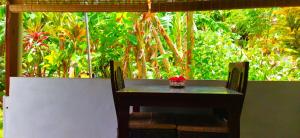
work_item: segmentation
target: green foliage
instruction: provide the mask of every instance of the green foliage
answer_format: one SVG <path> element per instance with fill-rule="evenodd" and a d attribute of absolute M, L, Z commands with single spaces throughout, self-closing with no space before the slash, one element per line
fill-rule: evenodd
<path fill-rule="evenodd" d="M 272 8 L 268 9 L 253 9 L 222 11 L 194 12 L 194 24 L 195 45 L 192 52 L 193 54 L 191 69 L 193 73 L 194 79 L 227 79 L 227 63 L 247 60 L 250 61 L 250 80 L 300 80 L 300 74 L 299 70 L 300 64 L 300 35 L 299 31 L 300 23 L 300 12 L 299 8 Z M 42 77 L 87 77 L 88 68 L 85 32 L 85 26 L 83 13 L 24 13 L 24 27 L 25 45 L 23 61 L 23 75 L 36 76 L 36 70 L 39 69 Z M 142 15 L 139 13 L 88 13 L 90 30 L 93 74 L 99 77 L 105 78 L 109 77 L 109 60 L 125 60 L 125 56 L 131 60 L 128 65 L 129 77 L 136 77 L 137 71 L 137 47 L 139 44 L 135 28 L 135 22 L 147 20 L 147 15 Z M 148 48 L 144 52 L 146 59 L 147 77 L 153 79 L 157 78 L 152 61 L 157 60 L 160 78 L 167 78 L 171 76 L 180 74 L 185 71 L 178 64 L 166 41 L 160 33 L 159 37 L 166 53 L 162 55 L 159 51 L 157 56 L 147 55 L 150 49 L 153 49 L 156 44 L 150 30 L 156 25 L 155 24 L 149 25 L 149 22 L 144 22 L 144 30 L 141 31 L 142 39 L 149 44 Z M 175 46 L 182 45 L 178 50 L 180 54 L 185 55 L 185 50 L 184 48 L 187 44 L 187 38 L 186 13 L 175 13 L 168 12 L 164 13 L 155 13 L 160 20 L 163 27 Z M 5 8 L 0 6 L 0 42 L 2 51 L 4 50 L 3 46 L 5 25 Z M 4 90 L 4 58 L 2 53 L 0 60 L 1 65 L 0 76 L 0 89 Z M 32 39 L 34 33 L 43 33 L 47 38 L 41 41 Z M 170 63 L 170 72 L 167 72 L 163 65 L 166 58 Z M 177 34 L 181 34 L 181 40 L 178 41 Z M 27 42 L 36 42 L 31 45 Z"/>
<path fill-rule="evenodd" d="M 123 55 L 123 48 L 130 42 L 136 44 L 136 37 L 131 34 L 127 34 L 128 31 L 132 31 L 133 22 L 130 18 L 127 13 L 115 13 L 107 14 L 89 13 L 90 19 L 91 19 L 89 23 L 90 29 L 90 33 L 92 37 L 93 47 L 94 54 L 92 55 L 93 59 L 92 64 L 93 70 L 96 76 L 100 77 L 109 78 L 109 60 L 120 60 Z"/>
<path fill-rule="evenodd" d="M 5 6 L 1 5 L 0 8 L 0 95 L 3 95 L 5 88 L 5 83 L 4 85 L 5 79 L 5 57 L 4 57 L 5 55 L 4 50 L 5 52 L 4 42 L 5 36 L 4 38 L 5 32 L 5 15 L 6 9 L 5 11 Z"/>
<path fill-rule="evenodd" d="M 4 34 L 5 30 L 5 18 L 6 10 L 5 6 L 1 5 L 0 6 L 0 43 L 1 45 L 5 42 L 4 41 L 5 36 L 4 38 L 5 32 Z"/>
<path fill-rule="evenodd" d="M 293 54 L 280 51 L 288 46 L 292 49 L 298 45 L 293 45 L 285 40 L 274 40 L 276 34 L 284 33 L 282 28 L 289 27 L 291 31 L 297 29 L 298 14 L 283 16 L 275 14 L 279 9 L 251 9 L 226 11 L 196 12 L 194 15 L 195 46 L 193 52 L 193 59 L 194 66 L 191 67 L 195 79 L 227 79 L 227 66 L 229 62 L 234 62 L 247 60 L 251 62 L 250 80 L 295 80 L 299 79 L 299 73 L 297 73 L 299 62 L 299 56 L 289 57 Z M 62 72 L 61 65 L 69 64 L 63 68 L 69 68 L 63 72 L 68 75 L 60 75 L 60 76 L 79 77 L 70 74 L 70 68 L 74 70 L 75 74 L 86 74 L 87 72 L 85 32 L 81 29 L 84 29 L 83 13 L 66 13 L 62 14 L 48 13 L 28 13 L 23 15 L 27 21 L 23 24 L 27 31 L 45 31 L 50 33 L 48 44 L 51 52 L 48 52 L 42 65 L 46 70 L 46 76 L 55 77 Z M 136 74 L 137 65 L 134 61 L 134 48 L 138 44 L 136 35 L 134 33 L 134 21 L 141 18 L 140 13 L 89 13 L 90 21 L 89 20 L 92 48 L 92 59 L 93 72 L 96 76 L 105 78 L 109 77 L 109 60 L 123 60 L 125 47 L 134 47 L 129 53 L 129 57 L 134 62 L 130 63 L 131 73 Z M 176 20 L 186 21 L 184 12 L 183 14 L 169 13 L 158 13 L 157 15 L 172 41 L 176 44 L 176 33 L 179 31 L 183 37 L 182 43 L 186 46 L 185 34 L 186 36 L 186 23 L 178 24 Z M 160 54 L 154 59 L 158 61 L 162 78 L 166 78 L 171 75 L 180 74 L 183 70 L 176 65 L 173 53 L 168 50 L 167 43 L 160 37 L 164 48 L 168 52 L 165 54 Z M 161 66 L 163 63 L 163 59 L 168 59 L 171 63 L 171 72 L 166 72 Z M 148 78 L 156 78 L 149 61 L 146 65 L 148 69 L 147 74 Z M 287 23 L 274 23 L 275 19 L 283 19 Z M 300 40 L 295 36 L 293 42 L 294 44 Z M 148 27 L 142 33 L 149 33 Z M 175 29 L 180 25 L 182 26 L 182 30 Z M 31 60 L 29 55 L 27 60 Z"/>
<path fill-rule="evenodd" d="M 4 57 L 0 57 L 0 93 L 4 91 L 5 87 L 4 85 L 5 77 L 5 64 L 4 59 L 5 61 Z"/>

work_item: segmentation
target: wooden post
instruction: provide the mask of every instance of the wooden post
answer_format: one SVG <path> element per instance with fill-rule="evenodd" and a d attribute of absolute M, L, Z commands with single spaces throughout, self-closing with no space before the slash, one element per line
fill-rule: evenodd
<path fill-rule="evenodd" d="M 6 53 L 6 95 L 9 96 L 9 78 L 12 77 L 20 76 L 21 74 L 22 54 L 22 13 L 14 13 L 10 12 L 9 7 L 9 3 L 13 3 L 14 1 L 12 0 L 8 2 L 6 12 L 6 35 L 5 39 Z"/>

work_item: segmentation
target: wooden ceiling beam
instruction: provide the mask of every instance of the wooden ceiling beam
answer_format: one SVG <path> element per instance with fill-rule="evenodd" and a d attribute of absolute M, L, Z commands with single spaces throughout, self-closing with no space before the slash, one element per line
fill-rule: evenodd
<path fill-rule="evenodd" d="M 155 12 L 186 11 L 193 11 L 216 10 L 236 9 L 255 8 L 279 7 L 287 7 L 300 6 L 300 0 L 202 0 L 204 1 L 181 2 L 164 2 L 156 3 L 158 2 L 153 2 L 151 7 L 151 11 Z M 146 3 L 139 3 L 125 4 L 127 3 L 117 4 L 104 3 L 102 4 L 92 4 L 88 5 L 76 4 L 10 4 L 10 8 L 9 8 L 11 12 L 144 12 L 148 11 L 148 7 Z"/>
<path fill-rule="evenodd" d="M 138 11 L 143 12 L 146 12 L 148 9 L 147 5 L 143 4 L 133 4 L 129 5 L 121 4 L 118 5 L 114 4 L 110 4 L 92 5 L 88 5 L 72 4 L 66 5 L 60 4 L 62 5 L 44 4 L 39 4 L 26 5 L 14 4 L 9 6 L 11 7 L 9 8 L 11 12 L 134 12 Z"/>
<path fill-rule="evenodd" d="M 23 4 L 24 2 L 24 0 L 7 0 L 8 3 L 13 4 Z"/>
<path fill-rule="evenodd" d="M 220 10 L 237 9 L 258 8 L 279 7 L 291 7 L 300 6 L 300 0 L 206 0 L 208 1 L 190 2 L 180 2 L 169 4 L 171 3 L 153 3 L 152 6 L 152 11 L 156 12 L 157 11 L 165 12 L 174 11 L 195 11 L 216 10 Z"/>

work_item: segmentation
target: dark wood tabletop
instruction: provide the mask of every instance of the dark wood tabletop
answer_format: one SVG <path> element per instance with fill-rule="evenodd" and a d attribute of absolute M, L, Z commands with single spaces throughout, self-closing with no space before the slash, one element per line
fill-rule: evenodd
<path fill-rule="evenodd" d="M 186 86 L 182 88 L 174 88 L 167 85 L 155 85 L 149 84 L 151 85 L 142 85 L 130 86 L 122 89 L 117 92 L 120 94 L 137 93 L 141 94 L 146 93 L 160 93 L 179 94 L 216 94 L 235 95 L 242 95 L 242 93 L 237 92 L 233 90 L 228 89 L 224 87 L 217 87 L 199 86 Z"/>
<path fill-rule="evenodd" d="M 230 138 L 239 138 L 239 129 L 240 107 L 238 106 L 242 104 L 242 96 L 243 94 L 233 90 L 230 90 L 224 87 L 193 86 L 186 86 L 183 88 L 173 88 L 168 85 L 146 84 L 140 84 L 138 85 L 132 85 L 117 91 L 116 95 L 118 102 L 119 112 L 119 118 L 118 122 L 119 126 L 119 138 L 128 138 L 129 106 L 144 106 L 175 107 L 198 108 L 209 108 L 220 107 L 224 108 L 229 111 L 229 116 L 228 120 L 229 128 L 231 131 Z"/>

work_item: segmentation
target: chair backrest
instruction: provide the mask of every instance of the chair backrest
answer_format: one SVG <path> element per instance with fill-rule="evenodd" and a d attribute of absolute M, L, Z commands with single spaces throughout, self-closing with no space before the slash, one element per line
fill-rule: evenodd
<path fill-rule="evenodd" d="M 237 62 L 235 63 L 230 63 L 229 65 L 229 69 L 228 80 L 226 85 L 226 89 L 227 88 L 238 91 L 239 92 L 243 93 L 243 97 L 241 102 L 239 106 L 240 106 L 240 116 L 242 111 L 244 100 L 245 98 L 248 81 L 249 63 L 250 62 Z"/>
<path fill-rule="evenodd" d="M 228 82 L 227 80 L 226 88 L 227 88 L 243 93 L 245 96 L 246 92 L 246 91 L 248 80 L 249 62 L 237 62 L 235 63 L 230 63 L 229 65 Z"/>
<path fill-rule="evenodd" d="M 110 62 L 110 67 L 111 79 L 112 89 L 113 93 L 114 93 L 119 90 L 123 88 L 125 88 L 124 80 L 123 75 L 123 71 L 121 66 L 121 62 L 111 61 Z"/>
<path fill-rule="evenodd" d="M 115 106 L 115 107 L 117 114 L 117 118 L 119 118 L 118 111 L 120 110 L 118 110 L 119 108 L 117 100 L 116 93 L 117 91 L 123 88 L 125 88 L 125 86 L 123 76 L 123 72 L 121 66 L 121 62 L 111 61 L 110 62 L 110 66 L 111 80 L 111 84 L 112 90 Z"/>
<path fill-rule="evenodd" d="M 230 63 L 229 65 L 228 82 L 227 80 L 226 88 L 238 91 L 239 92 L 243 93 L 243 97 L 241 102 L 239 106 L 240 106 L 240 114 L 241 114 L 243 103 L 245 97 L 248 80 L 248 74 L 249 66 L 249 62 L 238 62 L 236 63 Z M 228 118 L 228 112 L 224 109 L 220 108 L 216 108 L 215 107 L 214 112 L 218 117 L 223 118 Z"/>

